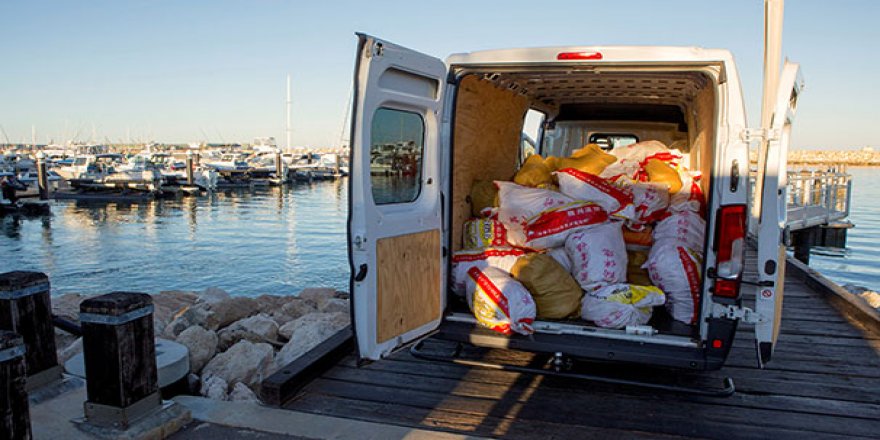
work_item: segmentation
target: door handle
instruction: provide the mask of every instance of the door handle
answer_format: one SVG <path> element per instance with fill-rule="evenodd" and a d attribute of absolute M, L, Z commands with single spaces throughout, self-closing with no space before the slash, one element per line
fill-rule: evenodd
<path fill-rule="evenodd" d="M 367 274 L 368 268 L 367 264 L 361 264 L 357 273 L 354 278 L 355 282 L 360 282 L 364 280 L 365 279 Z"/>

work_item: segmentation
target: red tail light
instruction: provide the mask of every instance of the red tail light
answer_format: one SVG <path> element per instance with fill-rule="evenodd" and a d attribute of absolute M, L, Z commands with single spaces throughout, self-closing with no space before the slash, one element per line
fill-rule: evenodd
<path fill-rule="evenodd" d="M 716 276 L 714 295 L 727 298 L 735 298 L 739 297 L 740 283 L 744 263 L 745 243 L 746 205 L 729 205 L 722 206 L 719 212 L 716 230 L 716 247 L 717 251 Z"/>
<path fill-rule="evenodd" d="M 603 55 L 599 52 L 562 52 L 557 54 L 557 60 L 603 60 Z"/>

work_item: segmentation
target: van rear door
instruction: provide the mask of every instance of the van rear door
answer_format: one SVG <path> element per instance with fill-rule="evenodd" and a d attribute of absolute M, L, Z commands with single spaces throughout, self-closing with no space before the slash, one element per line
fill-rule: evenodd
<path fill-rule="evenodd" d="M 377 360 L 398 347 L 438 327 L 444 305 L 445 264 L 443 260 L 440 180 L 440 131 L 444 85 L 447 71 L 444 61 L 360 33 L 354 85 L 348 237 L 354 331 L 360 357 Z"/>
<path fill-rule="evenodd" d="M 797 100 L 803 86 L 799 65 L 786 61 L 780 78 L 775 108 L 767 134 L 767 146 L 763 169 L 759 169 L 757 179 L 762 182 L 760 194 L 755 194 L 755 203 L 759 204 L 758 235 L 758 260 L 759 286 L 756 290 L 756 311 L 762 318 L 755 328 L 756 346 L 759 364 L 762 368 L 770 359 L 779 334 L 783 299 L 785 264 L 785 252 L 784 235 L 787 218 L 787 156 L 790 140 L 792 122 L 795 116 Z"/>

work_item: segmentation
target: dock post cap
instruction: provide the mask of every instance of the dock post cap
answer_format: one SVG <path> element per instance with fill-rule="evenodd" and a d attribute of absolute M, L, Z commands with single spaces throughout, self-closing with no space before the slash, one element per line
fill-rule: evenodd
<path fill-rule="evenodd" d="M 11 291 L 44 283 L 48 283 L 49 279 L 47 275 L 41 272 L 29 271 L 13 271 L 0 274 L 0 292 L 5 291 Z"/>
<path fill-rule="evenodd" d="M 149 294 L 138 292 L 117 291 L 86 299 L 80 305 L 80 313 L 99 315 L 120 316 L 140 309 L 149 308 L 154 304 L 152 298 Z"/>

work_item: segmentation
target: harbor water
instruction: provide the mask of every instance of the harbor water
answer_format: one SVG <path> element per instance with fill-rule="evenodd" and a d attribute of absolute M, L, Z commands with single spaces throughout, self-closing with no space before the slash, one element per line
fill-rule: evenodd
<path fill-rule="evenodd" d="M 164 290 L 201 290 L 215 285 L 237 295 L 294 294 L 304 288 L 324 286 L 348 291 L 349 270 L 346 251 L 347 179 L 294 185 L 282 188 L 265 188 L 222 191 L 203 197 L 127 204 L 92 204 L 69 201 L 52 201 L 52 217 L 21 219 L 8 216 L 0 220 L 0 270 L 41 270 L 50 276 L 54 293 L 91 293 L 125 290 L 156 292 Z M 880 290 L 880 249 L 876 245 L 880 240 L 880 186 L 876 168 L 851 168 L 853 187 L 851 221 L 857 226 L 849 231 L 846 251 L 818 251 L 812 256 L 811 265 L 836 282 Z"/>

